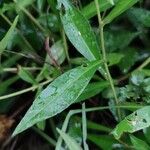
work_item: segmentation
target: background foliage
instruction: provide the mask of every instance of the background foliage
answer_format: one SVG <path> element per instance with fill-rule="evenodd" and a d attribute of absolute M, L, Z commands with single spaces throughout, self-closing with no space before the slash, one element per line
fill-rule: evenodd
<path fill-rule="evenodd" d="M 150 130 L 150 48 L 149 40 L 150 14 L 150 0 L 56 0 L 1 0 L 0 3 L 0 137 L 1 149 L 23 150 L 24 149 L 54 149 L 59 150 L 63 149 L 78 150 L 82 149 L 109 150 L 113 149 L 118 150 L 123 149 L 150 150 L 150 140 L 149 136 Z"/>

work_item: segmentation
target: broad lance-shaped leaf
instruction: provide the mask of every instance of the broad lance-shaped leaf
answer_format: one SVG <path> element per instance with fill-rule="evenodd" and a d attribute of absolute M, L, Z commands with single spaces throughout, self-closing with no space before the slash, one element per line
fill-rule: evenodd
<path fill-rule="evenodd" d="M 62 137 L 66 144 L 69 149 L 70 150 L 82 150 L 82 148 L 80 146 L 74 139 L 64 132 L 57 128 L 57 130 L 59 133 L 61 137 Z"/>
<path fill-rule="evenodd" d="M 8 31 L 5 36 L 0 42 L 0 53 L 4 52 L 3 51 L 4 49 L 5 51 L 5 49 L 13 36 L 14 31 L 18 20 L 18 16 L 17 16 L 14 21 L 12 25 Z"/>
<path fill-rule="evenodd" d="M 119 0 L 118 2 L 109 14 L 105 17 L 103 21 L 105 23 L 103 24 L 108 24 L 109 23 L 118 16 L 124 12 L 131 7 L 140 0 Z"/>
<path fill-rule="evenodd" d="M 136 111 L 128 116 L 116 126 L 116 127 L 112 132 L 112 134 L 116 137 L 114 138 L 119 139 L 124 132 L 127 132 L 132 133 L 140 130 L 150 126 L 150 106 L 146 106 Z"/>
<path fill-rule="evenodd" d="M 15 130 L 13 135 L 15 135 L 23 131 L 37 123 L 48 118 L 52 117 L 56 115 L 64 110 L 77 100 L 77 99 L 84 90 L 85 89 L 96 70 L 99 66 L 100 65 L 100 61 L 95 61 L 87 64 L 87 66 L 81 66 L 74 69 L 70 70 L 57 78 L 44 90 L 39 95 L 35 100 L 32 105 L 29 109 L 24 117 L 19 124 Z"/>
<path fill-rule="evenodd" d="M 88 20 L 80 13 L 80 11 L 73 6 L 72 6 L 68 0 L 58 0 L 58 4 L 60 9 L 62 9 L 61 12 L 61 18 L 65 32 L 68 38 L 77 50 L 86 58 L 90 61 L 98 59 L 100 59 L 100 50 L 97 43 L 96 38 L 92 29 L 89 24 Z"/>

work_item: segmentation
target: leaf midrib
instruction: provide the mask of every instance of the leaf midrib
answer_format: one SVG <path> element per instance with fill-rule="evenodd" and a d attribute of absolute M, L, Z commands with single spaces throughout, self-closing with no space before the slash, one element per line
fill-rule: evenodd
<path fill-rule="evenodd" d="M 51 100 L 46 106 L 41 109 L 38 113 L 34 114 L 35 115 L 39 114 L 40 112 L 44 110 L 47 106 L 48 104 L 49 106 L 51 102 L 52 103 L 55 98 L 57 100 L 60 95 L 62 95 L 63 92 L 64 94 L 64 92 L 70 85 L 71 84 L 75 82 L 85 74 L 91 70 L 93 68 L 101 62 L 97 62 L 99 63 L 96 63 L 90 67 L 89 68 L 88 70 L 83 73 L 77 78 L 68 84 L 68 86 L 63 85 L 67 88 L 63 88 L 66 89 L 62 92 L 61 92 L 57 95 L 56 96 L 56 97 Z M 57 113 L 55 114 L 54 114 L 48 117 L 51 117 L 57 114 L 59 113 Z M 82 92 L 84 90 L 83 88 Z M 28 122 L 27 120 L 26 124 Z M 79 96 L 78 94 L 78 96 L 77 99 Z M 33 117 L 30 119 L 31 120 Z M 75 100 L 74 99 L 74 101 L 75 101 Z"/>

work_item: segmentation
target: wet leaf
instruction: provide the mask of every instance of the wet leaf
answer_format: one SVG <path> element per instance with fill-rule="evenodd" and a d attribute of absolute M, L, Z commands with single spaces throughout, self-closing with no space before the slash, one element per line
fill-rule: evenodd
<path fill-rule="evenodd" d="M 81 13 L 81 12 L 71 5 L 69 1 L 67 0 L 58 0 L 59 8 L 62 9 L 61 18 L 65 32 L 67 36 L 76 49 L 86 58 L 91 61 L 93 60 L 100 59 L 100 50 L 96 40 L 96 38 L 93 32 L 91 27 L 90 27 L 89 23 L 86 19 Z"/>
<path fill-rule="evenodd" d="M 70 150 L 82 150 L 82 149 L 78 143 L 71 137 L 70 136 L 59 129 L 57 127 L 57 130 L 62 138 L 63 138 L 66 144 L 69 149 Z"/>
<path fill-rule="evenodd" d="M 32 126 L 36 123 L 46 119 L 54 116 L 61 112 L 67 108 L 72 104 L 73 104 L 78 97 L 79 97 L 86 87 L 93 75 L 97 68 L 99 67 L 100 63 L 99 61 L 95 61 L 90 63 L 86 66 L 81 66 L 71 70 L 67 72 L 60 76 L 49 85 L 46 89 L 41 92 L 27 112 L 26 114 L 19 124 L 15 130 L 13 135 L 15 135 L 23 131 Z"/>
<path fill-rule="evenodd" d="M 150 106 L 146 106 L 134 112 L 128 116 L 127 117 L 126 116 L 124 120 L 120 122 L 112 132 L 112 134 L 116 137 L 114 138 L 119 139 L 123 133 L 127 132 L 132 133 L 140 130 L 150 126 Z"/>

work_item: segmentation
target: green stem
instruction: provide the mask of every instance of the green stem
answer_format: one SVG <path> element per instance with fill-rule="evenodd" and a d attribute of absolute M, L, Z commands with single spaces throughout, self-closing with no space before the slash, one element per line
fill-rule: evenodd
<path fill-rule="evenodd" d="M 103 32 L 104 26 L 101 16 L 99 6 L 98 0 L 95 0 L 95 2 L 97 13 L 98 19 L 100 30 L 100 39 L 102 51 L 103 58 L 104 62 L 105 70 L 107 74 L 107 77 L 110 83 L 111 88 L 114 96 L 116 106 L 118 103 L 119 105 L 119 99 L 118 101 L 117 95 L 115 90 L 115 86 L 114 85 L 113 80 L 109 71 L 108 65 L 107 64 L 107 60 L 105 47 L 104 34 L 104 30 Z M 118 117 L 120 121 L 121 117 L 120 109 L 117 109 Z"/>
<path fill-rule="evenodd" d="M 39 67 L 21 67 L 25 70 L 30 71 L 34 71 L 41 70 L 43 68 Z M 4 72 L 8 72 L 17 73 L 18 69 L 19 68 L 3 68 L 2 71 Z"/>
<path fill-rule="evenodd" d="M 85 105 L 85 103 L 83 103 L 82 106 L 82 128 L 83 140 L 83 144 L 84 150 L 89 150 L 88 145 L 86 141 L 87 137 L 87 122 L 85 108 L 86 110 Z"/>
<path fill-rule="evenodd" d="M 48 80 L 37 85 L 35 85 L 29 88 L 22 90 L 20 90 L 20 91 L 9 94 L 8 95 L 0 96 L 0 100 L 2 100 L 6 99 L 20 95 L 24 93 L 26 93 L 30 91 L 32 91 L 38 88 L 40 87 L 38 86 L 43 86 L 51 82 L 53 79 L 49 79 L 51 80 Z"/>
<path fill-rule="evenodd" d="M 142 69 L 150 63 L 150 57 L 148 57 L 136 70 L 134 71 L 141 70 Z"/>
<path fill-rule="evenodd" d="M 89 113 L 87 112 L 100 111 L 105 110 L 113 108 L 118 108 L 127 109 L 131 108 L 129 109 L 133 108 L 131 109 L 139 109 L 143 107 L 143 105 L 138 106 L 124 105 L 119 105 L 117 106 L 112 106 L 112 107 L 110 106 L 98 107 L 91 108 L 87 108 L 86 107 L 85 112 Z M 69 121 L 72 116 L 76 114 L 82 113 L 83 110 L 81 109 L 75 109 L 77 110 L 73 110 L 69 111 L 69 112 L 66 117 L 61 130 L 64 132 L 68 131 L 67 130 L 67 126 L 68 128 Z M 61 149 L 61 145 L 63 140 L 61 137 L 60 135 L 57 141 L 56 148 L 56 150 L 60 150 Z"/>
<path fill-rule="evenodd" d="M 32 127 L 32 129 L 42 137 L 51 145 L 54 147 L 56 146 L 56 141 L 43 132 L 39 129 L 35 127 Z"/>

